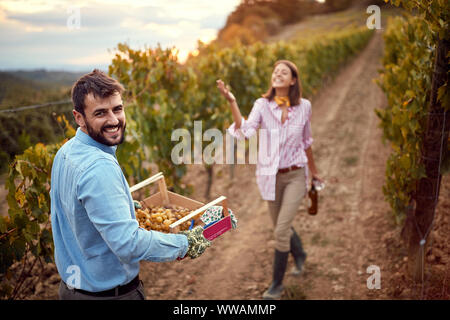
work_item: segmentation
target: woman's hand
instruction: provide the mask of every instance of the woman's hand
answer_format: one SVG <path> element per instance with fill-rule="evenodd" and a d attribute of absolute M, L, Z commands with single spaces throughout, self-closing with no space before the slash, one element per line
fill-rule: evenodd
<path fill-rule="evenodd" d="M 317 175 L 317 173 L 313 174 L 312 175 L 312 181 L 311 181 L 314 186 L 315 186 L 316 190 L 320 191 L 321 190 L 325 187 L 325 181 Z"/>
<path fill-rule="evenodd" d="M 219 80 L 216 81 L 217 87 L 222 95 L 231 103 L 237 100 L 235 98 L 234 96 L 226 87 L 223 81 L 219 79 Z"/>
<path fill-rule="evenodd" d="M 316 174 L 312 174 L 312 179 L 314 180 L 318 180 L 320 183 L 324 183 L 325 181 L 321 178 L 319 177 L 317 173 Z"/>

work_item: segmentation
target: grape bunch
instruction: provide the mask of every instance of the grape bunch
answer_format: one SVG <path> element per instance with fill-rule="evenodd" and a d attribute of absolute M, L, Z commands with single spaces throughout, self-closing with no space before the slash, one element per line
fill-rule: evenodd
<path fill-rule="evenodd" d="M 168 233 L 170 229 L 169 230 L 169 225 L 170 225 L 178 220 L 191 213 L 191 210 L 183 207 L 177 206 L 150 206 L 144 209 L 136 209 L 136 217 L 141 227 L 147 230 L 153 230 Z M 191 224 L 190 220 L 183 223 L 179 226 L 181 230 L 188 230 Z"/>

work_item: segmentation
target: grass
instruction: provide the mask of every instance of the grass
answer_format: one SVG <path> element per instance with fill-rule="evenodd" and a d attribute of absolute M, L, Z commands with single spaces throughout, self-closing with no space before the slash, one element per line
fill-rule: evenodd
<path fill-rule="evenodd" d="M 321 237 L 323 236 L 319 233 L 315 233 L 311 239 L 311 244 L 313 245 L 317 245 L 323 247 L 327 246 L 330 242 L 328 239 Z"/>
<path fill-rule="evenodd" d="M 285 291 L 283 299 L 288 300 L 306 300 L 307 298 L 307 296 L 305 292 L 304 293 L 304 289 L 297 285 L 289 285 L 285 287 Z"/>
<path fill-rule="evenodd" d="M 353 166 L 357 164 L 359 159 L 357 156 L 348 156 L 350 157 L 345 157 L 343 160 L 345 165 L 348 166 Z"/>
<path fill-rule="evenodd" d="M 311 244 L 314 245 L 318 245 L 318 244 L 320 240 L 320 235 L 319 233 L 315 233 L 311 239 Z"/>
<path fill-rule="evenodd" d="M 331 280 L 332 281 L 336 281 L 341 278 L 340 277 L 340 276 L 336 274 L 329 272 L 331 273 L 328 273 L 326 274 L 327 278 Z"/>
<path fill-rule="evenodd" d="M 325 35 L 333 31 L 340 31 L 346 28 L 351 28 L 355 26 L 366 26 L 368 16 L 370 16 L 364 8 L 358 9 L 351 8 L 346 10 L 335 13 L 312 16 L 307 18 L 298 24 L 302 26 L 292 38 L 299 39 L 306 39 L 312 35 L 316 36 L 319 35 Z M 401 10 L 397 8 L 381 8 L 381 22 L 383 28 L 388 17 L 400 15 Z"/>

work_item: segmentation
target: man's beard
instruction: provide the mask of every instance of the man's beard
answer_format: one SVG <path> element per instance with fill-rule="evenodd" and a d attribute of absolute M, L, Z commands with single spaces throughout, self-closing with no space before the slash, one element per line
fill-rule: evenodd
<path fill-rule="evenodd" d="M 114 146 L 123 143 L 125 135 L 125 131 L 126 125 L 120 120 L 119 119 L 119 124 L 117 125 L 119 127 L 119 131 L 121 131 L 122 135 L 119 142 L 117 143 L 111 143 L 103 134 L 104 130 L 108 128 L 112 128 L 116 127 L 116 126 L 106 125 L 101 128 L 100 131 L 95 131 L 89 124 L 85 118 L 85 123 L 89 136 L 96 141 L 102 144 L 109 146 Z"/>

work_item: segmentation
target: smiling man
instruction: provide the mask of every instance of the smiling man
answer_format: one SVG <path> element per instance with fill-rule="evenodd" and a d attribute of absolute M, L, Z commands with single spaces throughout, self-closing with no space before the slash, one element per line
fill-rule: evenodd
<path fill-rule="evenodd" d="M 123 102 L 121 96 L 124 89 L 118 82 L 99 70 L 94 71 L 80 78 L 72 88 L 73 112 L 76 121 L 79 126 L 75 136 L 63 145 L 54 158 L 51 180 L 51 218 L 56 266 L 62 279 L 59 290 L 60 299 L 74 300 L 123 299 L 145 299 L 142 283 L 139 279 L 139 261 L 144 260 L 159 262 L 170 261 L 186 256 L 197 257 L 210 245 L 208 241 L 190 231 L 185 234 L 165 234 L 140 228 L 134 214 L 134 205 L 129 188 L 115 155 L 117 145 L 123 142 L 126 123 Z M 206 245 L 198 246 L 199 242 Z"/>
<path fill-rule="evenodd" d="M 72 94 L 75 109 L 73 112 L 75 119 L 81 130 L 99 143 L 109 146 L 114 146 L 122 143 L 124 139 L 124 134 L 126 123 L 124 109 L 121 94 L 123 89 L 119 83 L 115 83 L 115 80 L 103 79 L 104 75 L 95 70 L 92 74 L 85 76 L 85 79 L 81 78 L 75 87 Z M 100 92 L 95 92 L 96 87 L 90 88 L 89 77 L 96 77 L 100 80 L 105 81 L 99 85 L 104 85 L 106 89 L 98 88 Z"/>

